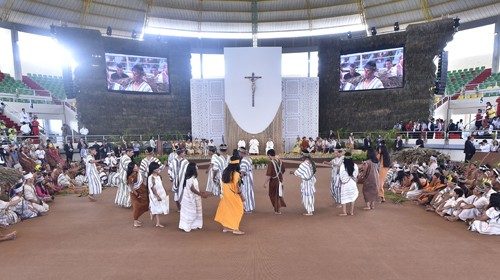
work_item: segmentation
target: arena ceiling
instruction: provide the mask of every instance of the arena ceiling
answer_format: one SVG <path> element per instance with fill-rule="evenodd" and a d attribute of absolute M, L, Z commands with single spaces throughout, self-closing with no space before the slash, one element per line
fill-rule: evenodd
<path fill-rule="evenodd" d="M 285 31 L 292 37 L 301 32 L 307 34 L 323 34 L 367 30 L 371 27 L 376 27 L 379 31 L 392 30 L 395 21 L 399 22 L 402 29 L 409 23 L 428 21 L 446 16 L 460 18 L 462 23 L 500 15 L 500 1 L 496 0 L 254 0 L 79 0 L 0 0 L 0 21 L 21 24 L 49 29 L 50 24 L 99 29 L 105 34 L 108 25 L 113 29 L 113 36 L 129 37 L 134 29 L 139 35 L 143 32 L 155 34 L 188 35 L 226 33 L 227 38 L 234 35 L 251 36 L 253 21 L 257 23 L 259 37 L 271 37 Z"/>

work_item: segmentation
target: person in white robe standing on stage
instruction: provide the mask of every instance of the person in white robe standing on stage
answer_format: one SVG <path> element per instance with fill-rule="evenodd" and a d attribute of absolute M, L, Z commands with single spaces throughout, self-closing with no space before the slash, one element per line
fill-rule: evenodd
<path fill-rule="evenodd" d="M 265 151 L 267 155 L 267 151 L 271 150 L 269 149 L 274 149 L 274 144 L 272 140 L 273 139 L 269 139 L 266 143 Z"/>
<path fill-rule="evenodd" d="M 340 166 L 342 165 L 344 159 L 342 155 L 342 151 L 337 149 L 335 149 L 333 153 L 334 157 L 330 162 L 322 162 L 325 164 L 330 164 L 332 168 L 331 177 L 330 191 L 335 204 L 337 204 L 337 207 L 341 207 L 341 203 L 340 199 L 341 195 L 339 175 L 340 170 Z"/>
<path fill-rule="evenodd" d="M 174 194 L 174 200 L 176 203 L 179 212 L 181 208 L 180 199 L 184 190 L 183 188 L 184 184 L 186 171 L 189 161 L 185 158 L 186 152 L 182 147 L 176 150 L 177 155 L 173 162 L 173 180 L 172 191 Z"/>
<path fill-rule="evenodd" d="M 127 148 L 125 153 L 120 158 L 118 168 L 118 186 L 117 193 L 115 198 L 115 202 L 118 206 L 127 208 L 131 207 L 131 202 L 130 193 L 127 181 L 127 171 L 128 165 L 131 161 L 131 158 L 133 154 L 133 149 Z"/>
<path fill-rule="evenodd" d="M 198 169 L 195 163 L 189 163 L 186 172 L 185 181 L 183 186 L 184 190 L 183 195 L 181 199 L 181 205 L 179 225 L 179 229 L 180 229 L 186 232 L 189 232 L 194 229 L 201 229 L 203 225 L 202 206 L 202 198 L 206 198 L 208 195 L 207 193 L 199 190 L 199 186 L 197 177 L 197 173 Z"/>
<path fill-rule="evenodd" d="M 254 136 L 249 142 L 249 154 L 252 155 L 258 155 L 259 153 L 259 142 Z"/>
<path fill-rule="evenodd" d="M 246 148 L 242 147 L 238 149 L 241 157 L 240 166 L 240 174 L 242 181 L 241 188 L 242 194 L 244 198 L 243 204 L 245 213 L 252 213 L 255 209 L 254 185 L 253 168 L 252 160 L 249 156 L 248 158 Z"/>
<path fill-rule="evenodd" d="M 242 140 L 239 140 L 237 144 L 238 148 L 242 148 L 240 147 L 246 148 L 246 144 L 245 140 L 241 139 Z"/>
<path fill-rule="evenodd" d="M 303 215 L 308 216 L 312 216 L 314 212 L 314 205 L 315 199 L 314 195 L 316 191 L 315 187 L 316 179 L 315 175 L 316 171 L 316 167 L 315 163 L 311 160 L 310 154 L 304 151 L 302 155 L 303 162 L 299 165 L 298 169 L 290 173 L 302 179 L 301 186 L 302 202 L 304 207 L 306 211 Z"/>
<path fill-rule="evenodd" d="M 160 175 L 161 169 L 161 165 L 155 162 L 152 162 L 149 167 L 148 172 L 148 183 L 149 203 L 149 207 L 152 217 L 154 216 L 156 222 L 155 226 L 163 228 L 164 227 L 160 222 L 159 215 L 165 215 L 169 214 L 169 196 L 167 195 L 162 183 L 162 179 Z"/>
<path fill-rule="evenodd" d="M 89 148 L 89 153 L 84 160 L 86 168 L 86 172 L 85 174 L 87 178 L 89 195 L 87 196 L 91 201 L 95 201 L 96 199 L 95 195 L 98 195 L 102 193 L 102 188 L 101 179 L 99 173 L 95 164 L 101 162 L 101 160 L 95 160 L 95 155 L 98 153 L 94 147 Z"/>
<path fill-rule="evenodd" d="M 357 165 L 353 163 L 352 157 L 350 152 L 346 152 L 344 158 L 343 164 L 341 165 L 339 174 L 340 184 L 340 191 L 341 189 L 340 198 L 340 202 L 342 205 L 342 212 L 339 216 L 347 216 L 348 214 L 346 209 L 346 205 L 349 204 L 350 208 L 350 215 L 354 215 L 354 203 L 358 197 L 359 193 L 357 186 L 357 177 L 359 172 Z"/>

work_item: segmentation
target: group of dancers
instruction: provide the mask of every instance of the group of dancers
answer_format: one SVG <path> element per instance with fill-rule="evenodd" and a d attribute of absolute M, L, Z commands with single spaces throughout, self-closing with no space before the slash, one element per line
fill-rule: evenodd
<path fill-rule="evenodd" d="M 186 160 L 186 149 L 176 147 L 163 165 L 154 155 L 152 147 L 146 150 L 146 156 L 138 166 L 132 160 L 133 150 L 128 148 L 120 158 L 117 171 L 118 185 L 115 204 L 125 208 L 133 207 L 133 227 L 142 227 L 142 222 L 138 219 L 148 210 L 157 227 L 164 227 L 160 222 L 160 215 L 169 214 L 169 196 L 165 190 L 160 173 L 166 168 L 170 180 L 173 199 L 180 214 L 179 228 L 186 232 L 203 228 L 202 199 L 211 196 L 220 198 L 215 218 L 223 227 L 223 232 L 231 232 L 238 235 L 245 233 L 240 230 L 240 223 L 244 213 L 252 213 L 255 209 L 253 165 L 245 147 L 241 147 L 228 154 L 226 145 L 222 144 L 218 149 L 212 145 L 208 151 L 211 157 L 210 164 L 206 172 L 208 177 L 205 191 L 200 190 L 197 164 Z M 343 208 L 340 216 L 354 215 L 354 203 L 359 194 L 357 186 L 358 168 L 354 163 L 349 152 L 343 154 L 337 150 L 330 162 L 332 169 L 331 193 L 337 204 Z M 282 208 L 287 206 L 284 200 L 283 181 L 285 170 L 283 162 L 276 154 L 275 149 L 268 149 L 267 154 L 269 162 L 263 187 L 267 188 L 270 200 L 276 215 L 280 215 Z M 315 209 L 316 164 L 305 150 L 302 154 L 302 161 L 297 169 L 289 172 L 301 179 L 300 189 L 305 210 L 304 216 L 313 216 Z M 103 192 L 96 165 L 100 161 L 94 159 L 97 150 L 90 148 L 89 153 L 85 159 L 87 180 L 89 189 L 89 199 L 94 202 L 97 195 Z"/>

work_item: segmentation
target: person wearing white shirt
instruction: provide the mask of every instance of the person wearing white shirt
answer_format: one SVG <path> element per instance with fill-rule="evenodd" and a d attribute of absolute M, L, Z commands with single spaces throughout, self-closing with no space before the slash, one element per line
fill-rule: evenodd
<path fill-rule="evenodd" d="M 485 152 L 486 153 L 490 152 L 491 148 L 491 146 L 485 138 L 480 144 L 479 147 L 481 152 Z"/>
<path fill-rule="evenodd" d="M 30 135 L 31 131 L 29 124 L 25 122 L 24 121 L 20 128 L 21 131 L 23 135 Z"/>
<path fill-rule="evenodd" d="M 259 142 L 256 138 L 252 138 L 249 142 L 249 154 L 252 155 L 258 155 L 259 153 Z"/>
<path fill-rule="evenodd" d="M 384 87 L 380 79 L 375 76 L 375 74 L 377 70 L 376 65 L 374 61 L 369 61 L 365 64 L 364 69 L 364 78 L 357 84 L 356 89 L 357 90 L 362 90 L 375 89 L 384 88 Z"/>
<path fill-rule="evenodd" d="M 238 148 L 246 148 L 246 144 L 245 140 L 241 139 L 242 140 L 239 140 L 237 144 Z"/>
<path fill-rule="evenodd" d="M 25 110 L 23 107 L 19 117 L 21 123 L 30 123 L 31 121 L 29 115 Z"/>
<path fill-rule="evenodd" d="M 274 144 L 272 140 L 273 139 L 269 139 L 266 143 L 266 147 L 265 149 L 267 155 L 267 153 L 270 149 L 274 149 Z"/>

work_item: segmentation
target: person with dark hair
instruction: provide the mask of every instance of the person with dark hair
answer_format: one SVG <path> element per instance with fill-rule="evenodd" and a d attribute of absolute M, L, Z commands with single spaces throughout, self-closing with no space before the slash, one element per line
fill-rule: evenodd
<path fill-rule="evenodd" d="M 247 151 L 245 147 L 240 147 L 238 151 L 240 155 L 241 159 L 240 166 L 240 172 L 242 180 L 241 189 L 244 199 L 244 207 L 245 213 L 252 213 L 253 210 L 255 210 L 254 184 L 252 159 L 247 156 Z"/>
<path fill-rule="evenodd" d="M 303 151 L 302 156 L 303 162 L 299 166 L 297 170 L 289 172 L 292 174 L 302 179 L 301 186 L 302 202 L 304 207 L 306 211 L 303 215 L 308 216 L 312 216 L 314 211 L 314 194 L 316 191 L 315 187 L 316 179 L 315 175 L 316 171 L 316 165 L 312 159 L 307 151 Z"/>
<path fill-rule="evenodd" d="M 424 166 L 420 166 L 417 170 L 417 172 L 413 174 L 412 183 L 409 190 L 403 194 L 407 199 L 412 200 L 416 200 L 422 194 L 423 190 L 428 184 L 428 180 L 426 174 Z"/>
<path fill-rule="evenodd" d="M 133 154 L 133 149 L 127 148 L 125 153 L 120 157 L 118 168 L 118 186 L 117 193 L 115 199 L 115 204 L 121 207 L 127 208 L 131 207 L 131 202 L 130 193 L 127 182 L 127 169 L 130 162 L 132 161 L 131 158 Z"/>
<path fill-rule="evenodd" d="M 493 235 L 500 235 L 500 193 L 491 193 L 489 204 L 485 213 L 480 216 L 473 221 L 469 229 L 472 231 L 475 231 L 482 234 Z"/>
<path fill-rule="evenodd" d="M 220 200 L 214 220 L 223 226 L 223 232 L 232 232 L 233 234 L 240 235 L 245 233 L 239 229 L 240 223 L 244 212 L 243 205 L 244 198 L 241 191 L 240 185 L 241 181 L 240 174 L 240 159 L 235 156 L 231 156 L 229 164 L 224 170 L 222 176 L 222 191 L 223 195 Z"/>
<path fill-rule="evenodd" d="M 89 193 L 88 198 L 92 201 L 96 201 L 95 195 L 101 194 L 102 190 L 101 180 L 99 174 L 97 170 L 96 163 L 100 163 L 102 160 L 95 160 L 94 156 L 98 153 L 95 148 L 91 147 L 87 156 L 84 161 L 86 168 L 86 174 L 88 185 L 88 189 Z"/>
<path fill-rule="evenodd" d="M 268 194 L 274 209 L 275 214 L 281 214 L 280 207 L 286 207 L 286 204 L 283 198 L 283 175 L 285 171 L 284 165 L 280 159 L 276 157 L 275 149 L 271 149 L 266 153 L 271 163 L 268 166 L 266 173 L 266 180 L 263 187 L 266 188 L 266 184 L 269 183 L 269 190 Z"/>
<path fill-rule="evenodd" d="M 117 80 L 129 78 L 129 76 L 123 72 L 126 67 L 127 66 L 123 63 L 118 63 L 120 64 L 116 65 L 116 72 L 112 74 L 111 74 L 110 78 L 112 82 L 116 82 Z"/>
<path fill-rule="evenodd" d="M 149 165 L 153 162 L 155 162 L 159 164 L 161 169 L 163 170 L 164 166 L 165 165 L 162 165 L 159 159 L 154 156 L 154 148 L 152 147 L 147 147 L 145 153 L 146 156 L 142 159 L 140 165 L 140 169 L 141 175 L 145 178 L 147 178 L 148 173 L 149 169 Z"/>
<path fill-rule="evenodd" d="M 160 175 L 161 169 L 159 163 L 153 162 L 149 165 L 148 176 L 147 182 L 149 195 L 149 207 L 151 215 L 155 218 L 156 223 L 155 226 L 163 228 L 164 227 L 160 222 L 159 215 L 165 215 L 169 214 L 169 197 L 166 192 L 164 188 L 162 183 L 162 179 Z"/>
<path fill-rule="evenodd" d="M 344 161 L 340 168 L 340 174 L 339 172 L 341 187 L 341 195 L 342 213 L 338 214 L 341 216 L 347 216 L 348 214 L 346 207 L 348 203 L 350 207 L 350 215 L 354 215 L 354 203 L 358 197 L 359 193 L 357 186 L 357 179 L 359 171 L 357 166 L 352 159 L 352 156 L 350 152 L 346 152 L 344 157 Z"/>
<path fill-rule="evenodd" d="M 474 138 L 471 134 L 467 139 L 464 146 L 465 160 L 465 162 L 469 162 L 472 158 L 474 155 L 476 151 L 476 149 L 473 143 L 474 139 Z"/>
<path fill-rule="evenodd" d="M 468 197 L 464 200 L 457 204 L 455 208 L 458 211 L 455 211 L 453 216 L 446 218 L 450 221 L 455 221 L 459 219 L 463 221 L 466 221 L 480 217 L 485 210 L 487 209 L 489 201 L 486 194 L 489 188 L 483 184 L 478 184 L 474 189 L 472 195 Z"/>
<path fill-rule="evenodd" d="M 133 227 L 142 227 L 142 222 L 138 220 L 142 214 L 148 211 L 149 207 L 149 203 L 148 190 L 146 185 L 147 173 L 144 177 L 140 171 L 139 173 L 139 168 L 134 162 L 130 162 L 127 167 L 127 183 L 131 194 L 131 198 L 134 222 L 133 223 Z"/>
<path fill-rule="evenodd" d="M 391 161 L 389 153 L 384 139 L 380 143 L 380 147 L 378 148 L 379 160 L 380 161 L 379 168 L 379 181 L 378 188 L 379 186 L 378 193 L 379 197 L 381 200 L 381 202 L 385 202 L 385 193 L 384 189 L 385 183 L 389 169 L 391 166 Z"/>
<path fill-rule="evenodd" d="M 365 210 L 373 210 L 378 197 L 379 181 L 378 164 L 378 160 L 374 150 L 370 147 L 367 151 L 368 160 L 363 162 L 363 172 L 360 174 L 358 182 L 363 184 L 363 195 L 366 205 Z"/>
<path fill-rule="evenodd" d="M 145 73 L 142 65 L 138 64 L 137 64 L 132 67 L 132 73 L 133 75 L 132 80 L 125 88 L 126 91 L 145 92 L 153 92 L 152 88 L 151 87 L 145 80 Z"/>
<path fill-rule="evenodd" d="M 362 75 L 357 72 L 356 71 L 356 65 L 353 63 L 352 62 L 349 66 L 349 72 L 344 75 L 343 78 L 343 79 L 348 81 L 349 80 L 356 77 Z"/>
<path fill-rule="evenodd" d="M 337 207 L 341 207 L 340 202 L 340 190 L 339 171 L 343 161 L 342 151 L 339 149 L 334 149 L 333 156 L 335 157 L 329 162 L 324 161 L 323 164 L 330 164 L 332 168 L 331 176 L 330 191 L 331 194 L 335 204 L 337 204 Z"/>
<path fill-rule="evenodd" d="M 174 199 L 179 212 L 181 208 L 180 201 L 182 197 L 184 189 L 183 186 L 184 186 L 185 176 L 189 161 L 185 159 L 186 151 L 181 148 L 176 150 L 177 155 L 172 164 L 173 176 L 173 180 L 172 191 L 174 194 Z"/>
<path fill-rule="evenodd" d="M 434 196 L 442 189 L 446 187 L 445 180 L 445 176 L 441 174 L 441 172 L 437 170 L 434 173 L 431 178 L 431 182 L 424 188 L 422 193 L 418 198 L 417 200 L 420 205 L 425 205 L 429 204 Z"/>
<path fill-rule="evenodd" d="M 227 155 L 224 154 L 227 150 L 227 146 L 220 145 L 220 147 L 222 154 L 218 153 L 216 146 L 210 146 L 208 147 L 211 158 L 210 164 L 206 172 L 208 173 L 206 189 L 207 192 L 211 192 L 214 196 L 221 196 L 221 187 L 222 183 L 221 180 L 222 172 L 227 165 Z"/>
<path fill-rule="evenodd" d="M 368 61 L 364 66 L 364 76 L 362 80 L 357 84 L 356 89 L 357 90 L 362 90 L 377 89 L 384 88 L 383 84 L 382 83 L 379 78 L 376 77 L 375 74 L 377 71 L 376 63 L 373 61 Z"/>
<path fill-rule="evenodd" d="M 198 175 L 198 169 L 196 163 L 189 163 L 187 167 L 186 172 L 184 184 L 183 188 L 184 188 L 183 196 L 181 200 L 181 205 L 179 225 L 179 229 L 180 229 L 186 232 L 189 232 L 194 229 L 201 229 L 203 225 L 202 206 L 202 202 L 201 198 L 209 197 L 207 193 L 199 190 L 199 186 L 197 177 Z"/>

